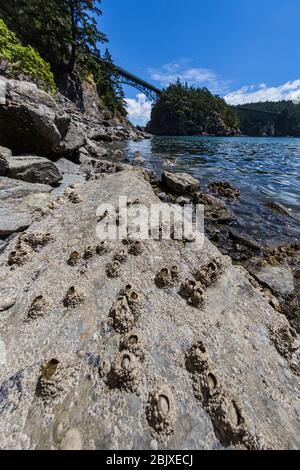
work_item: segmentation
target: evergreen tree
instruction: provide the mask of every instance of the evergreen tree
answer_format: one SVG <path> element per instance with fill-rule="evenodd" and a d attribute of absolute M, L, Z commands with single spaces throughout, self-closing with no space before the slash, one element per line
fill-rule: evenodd
<path fill-rule="evenodd" d="M 100 9 L 101 0 L 8 0 L 0 0 L 0 14 L 6 22 L 9 28 L 13 30 L 24 44 L 29 44 L 39 51 L 42 57 L 50 63 L 54 70 L 61 69 L 72 72 L 76 64 L 84 63 L 90 54 L 98 55 L 98 44 L 108 41 L 105 36 L 98 28 L 97 19 L 102 13 Z"/>
<path fill-rule="evenodd" d="M 38 51 L 43 59 L 50 63 L 56 78 L 59 83 L 61 78 L 77 70 L 82 78 L 92 71 L 103 106 L 108 108 L 112 113 L 118 112 L 126 115 L 123 90 L 118 81 L 111 56 L 107 49 L 101 61 L 99 46 L 107 41 L 106 36 L 99 30 L 98 20 L 102 13 L 100 6 L 102 0 L 0 0 L 0 15 L 5 21 L 9 28 L 15 32 L 24 45 L 31 45 Z"/>
<path fill-rule="evenodd" d="M 190 87 L 186 84 L 182 84 L 178 78 L 176 83 L 164 90 L 152 108 L 151 121 L 148 126 L 148 130 L 154 134 L 173 135 L 194 135 L 213 134 L 226 135 L 234 133 L 238 130 L 238 120 L 234 111 L 226 103 L 221 97 L 212 95 L 207 88 L 198 88 Z"/>

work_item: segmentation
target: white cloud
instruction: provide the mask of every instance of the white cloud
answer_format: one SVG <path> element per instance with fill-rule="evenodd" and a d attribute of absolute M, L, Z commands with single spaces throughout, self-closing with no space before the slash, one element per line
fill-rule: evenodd
<path fill-rule="evenodd" d="M 137 125 L 141 125 L 144 126 L 150 119 L 152 102 L 148 101 L 146 96 L 140 92 L 136 97 L 136 99 L 126 99 L 128 116 L 131 122 Z"/>
<path fill-rule="evenodd" d="M 179 78 L 182 82 L 186 82 L 190 85 L 205 87 L 205 86 L 210 89 L 213 93 L 226 93 L 228 82 L 219 80 L 216 74 L 209 69 L 190 66 L 190 60 L 182 60 L 178 62 L 173 62 L 164 65 L 159 69 L 149 68 L 148 72 L 151 79 L 157 81 L 161 86 L 165 87 L 175 82 Z"/>
<path fill-rule="evenodd" d="M 228 93 L 224 98 L 229 104 L 233 105 L 268 101 L 272 101 L 291 100 L 296 102 L 300 102 L 300 79 L 291 81 L 277 87 L 269 87 L 264 83 L 257 86 L 253 85 L 249 86 L 245 86 L 238 90 L 233 92 Z"/>

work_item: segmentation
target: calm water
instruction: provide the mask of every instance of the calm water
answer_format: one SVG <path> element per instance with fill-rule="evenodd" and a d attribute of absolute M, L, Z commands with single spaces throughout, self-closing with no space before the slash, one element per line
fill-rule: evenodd
<path fill-rule="evenodd" d="M 230 205 L 237 216 L 235 226 L 249 234 L 258 241 L 267 241 L 274 243 L 289 241 L 300 238 L 300 139 L 288 138 L 249 138 L 189 137 L 155 137 L 150 140 L 144 140 L 140 142 L 127 142 L 123 148 L 130 160 L 136 151 L 141 151 L 146 161 L 145 166 L 160 174 L 163 170 L 174 171 L 184 171 L 199 179 L 204 191 L 208 183 L 219 180 L 225 180 L 241 190 L 241 199 L 239 204 Z M 267 208 L 264 204 L 276 201 L 290 210 L 290 216 L 282 216 Z M 169 155 L 177 157 L 176 163 L 172 166 L 165 163 Z"/>

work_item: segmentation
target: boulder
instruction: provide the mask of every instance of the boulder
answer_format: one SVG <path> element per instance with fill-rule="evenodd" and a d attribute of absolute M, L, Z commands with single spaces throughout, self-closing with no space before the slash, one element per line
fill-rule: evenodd
<path fill-rule="evenodd" d="M 70 156 L 74 154 L 78 149 L 85 145 L 86 141 L 86 136 L 84 131 L 81 126 L 78 125 L 71 122 L 68 127 L 66 134 L 59 144 L 55 150 L 55 153 L 59 155 Z"/>
<path fill-rule="evenodd" d="M 108 155 L 108 151 L 101 146 L 96 142 L 90 139 L 87 139 L 85 147 L 84 147 L 88 153 L 90 155 L 97 158 L 101 158 L 106 156 Z"/>
<path fill-rule="evenodd" d="M 162 183 L 172 192 L 176 194 L 181 195 L 188 194 L 199 189 L 200 185 L 199 181 L 190 175 L 186 173 L 172 173 L 164 171 L 162 175 Z"/>
<path fill-rule="evenodd" d="M 14 153 L 19 153 L 32 152 L 43 155 L 48 154 L 54 151 L 61 141 L 60 124 L 60 115 L 59 110 L 52 96 L 41 90 L 34 84 L 26 81 L 8 80 L 0 76 L 0 81 L 5 90 L 5 104 L 0 104 L 0 145 L 11 148 Z"/>
<path fill-rule="evenodd" d="M 275 201 L 271 201 L 264 204 L 264 206 L 271 210 L 272 211 L 284 216 L 289 216 L 287 217 L 293 216 L 292 211 L 292 210 L 279 203 Z"/>
<path fill-rule="evenodd" d="M 70 156 L 78 149 L 84 145 L 86 141 L 86 134 L 77 119 L 72 120 L 69 114 L 64 112 L 64 107 L 52 96 L 40 89 L 34 84 L 30 82 L 14 80 L 8 80 L 0 75 L 0 88 L 4 88 L 4 98 L 0 104 L 0 145 L 6 146 L 12 149 L 13 153 L 17 155 L 28 153 L 32 153 L 43 156 L 62 155 Z"/>
<path fill-rule="evenodd" d="M 118 149 L 116 150 L 112 153 L 112 157 L 115 159 L 121 160 L 125 160 L 126 158 L 126 157 L 123 151 L 122 151 Z"/>
<path fill-rule="evenodd" d="M 137 151 L 138 152 L 135 152 L 133 160 L 133 164 L 140 165 L 138 164 L 143 164 L 145 162 L 145 158 L 143 156 L 141 152 Z"/>
<path fill-rule="evenodd" d="M 49 160 L 45 158 L 33 155 L 25 155 L 23 156 L 11 157 L 9 161 L 9 169 L 8 173 L 9 177 L 19 180 L 22 180 L 31 183 L 39 183 L 54 186 L 58 185 L 62 178 L 62 176 L 57 167 L 54 163 Z"/>
<path fill-rule="evenodd" d="M 52 191 L 52 187 L 48 185 L 42 184 L 33 184 L 5 177 L 0 177 L 0 202 L 8 199 L 12 199 L 12 200 L 25 198 L 26 196 L 33 195 L 39 193 L 48 193 Z"/>
<path fill-rule="evenodd" d="M 226 224 L 231 222 L 233 218 L 233 214 L 223 201 L 210 194 L 200 192 L 194 193 L 194 202 L 197 204 L 201 204 L 205 205 L 204 210 L 206 220 L 214 222 L 217 222 L 221 224 Z"/>
<path fill-rule="evenodd" d="M 56 197 L 51 193 L 52 187 L 47 185 L 39 184 L 32 184 L 19 180 L 15 180 L 10 178 L 0 177 L 0 237 L 5 238 L 14 233 L 25 230 L 39 215 L 44 208 Z M 5 247 L 5 244 L 0 250 Z"/>
<path fill-rule="evenodd" d="M 31 223 L 31 218 L 28 213 L 22 213 L 24 212 L 19 213 L 15 211 L 4 208 L 0 208 L 0 238 L 4 238 L 12 234 L 12 233 L 22 231 L 29 227 Z"/>
<path fill-rule="evenodd" d="M 113 141 L 113 139 L 112 135 L 103 130 L 104 131 L 94 131 L 89 137 L 98 142 L 107 142 L 109 143 Z"/>
<path fill-rule="evenodd" d="M 63 157 L 61 158 L 55 162 L 56 167 L 57 167 L 62 175 L 68 175 L 72 174 L 75 175 L 79 173 L 79 165 Z"/>
<path fill-rule="evenodd" d="M 139 243 L 122 243 L 123 239 L 103 242 L 97 237 L 95 228 L 109 206 L 117 209 L 120 197 L 125 195 L 133 202 L 138 201 L 149 209 L 159 201 L 139 170 L 103 175 L 101 182 L 93 181 L 75 189 L 81 199 L 81 204 L 67 203 L 31 226 L 23 236 L 10 241 L 0 260 L 0 277 L 3 288 L 17 286 L 20 293 L 15 302 L 3 302 L 10 309 L 1 314 L 1 337 L 6 349 L 6 361 L 0 371 L 1 409 L 0 432 L 3 449 L 170 449 L 296 449 L 300 447 L 299 422 L 299 378 L 291 369 L 292 343 L 285 339 L 289 329 L 288 321 L 270 306 L 244 269 L 236 266 L 206 239 L 188 243 L 178 240 L 143 240 Z"/>
<path fill-rule="evenodd" d="M 264 266 L 262 267 L 258 267 L 250 268 L 249 270 L 257 279 L 260 283 L 269 288 L 273 291 L 275 295 L 279 295 L 283 296 L 288 295 L 293 293 L 295 289 L 294 277 L 291 268 L 288 266 Z"/>
<path fill-rule="evenodd" d="M 12 154 L 11 150 L 8 149 L 0 146 L 0 176 L 5 176 L 8 170 L 8 160 L 11 156 Z"/>
<path fill-rule="evenodd" d="M 240 191 L 232 186 L 230 183 L 223 181 L 219 181 L 209 184 L 208 188 L 214 193 L 221 197 L 234 200 L 238 199 L 240 195 Z"/>

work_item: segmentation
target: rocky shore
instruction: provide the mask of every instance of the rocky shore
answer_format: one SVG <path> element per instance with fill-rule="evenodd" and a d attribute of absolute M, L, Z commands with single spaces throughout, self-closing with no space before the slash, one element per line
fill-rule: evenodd
<path fill-rule="evenodd" d="M 230 226 L 232 215 L 226 201 L 239 198 L 239 192 L 225 182 L 214 182 L 207 192 L 202 192 L 198 181 L 188 175 L 165 172 L 160 182 L 142 167 L 143 155 L 137 155 L 134 165 L 128 163 L 123 152 L 109 150 L 107 143 L 124 139 L 137 139 L 151 137 L 125 122 L 107 121 L 81 114 L 66 98 L 55 99 L 28 83 L 1 78 L 0 88 L 6 91 L 0 98 L 0 262 L 0 440 L 2 449 L 300 449 L 300 410 L 299 401 L 300 353 L 299 293 L 300 244 L 270 249 L 262 247 L 236 233 Z M 197 240 L 148 240 L 137 242 L 126 239 L 102 243 L 96 236 L 97 209 L 102 202 L 117 207 L 119 196 L 128 196 L 129 205 L 149 205 L 161 201 L 178 206 L 191 202 L 204 205 L 207 230 L 203 248 Z"/>

